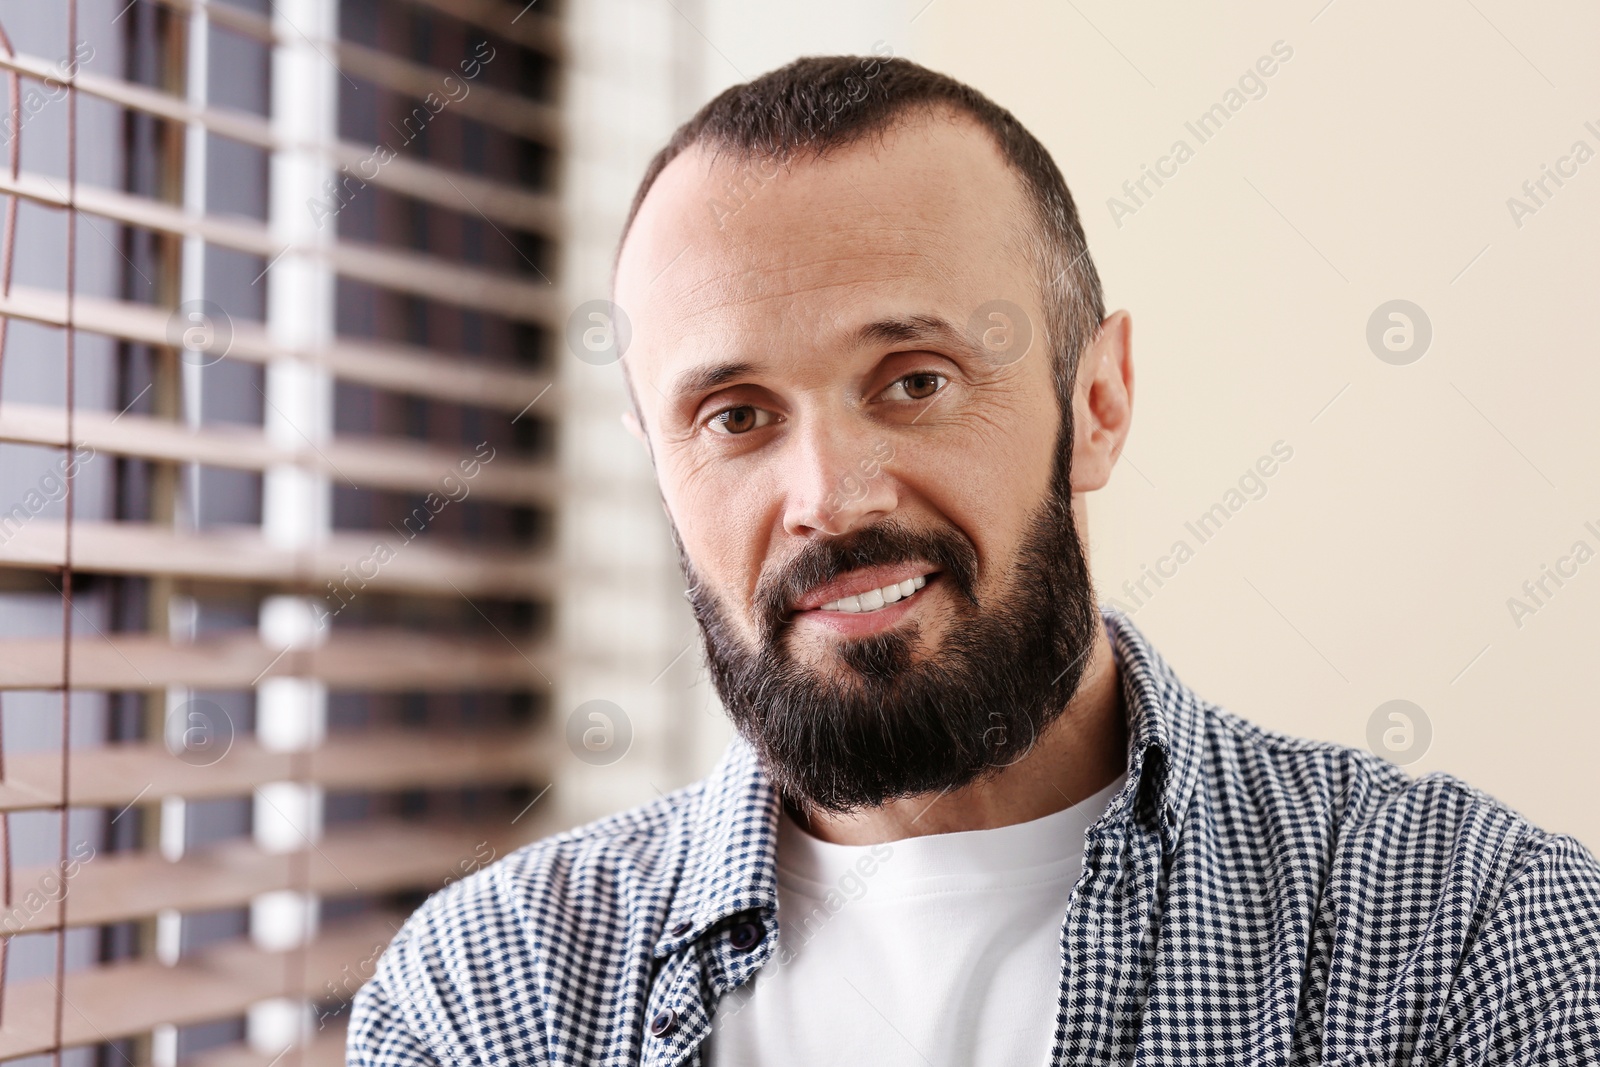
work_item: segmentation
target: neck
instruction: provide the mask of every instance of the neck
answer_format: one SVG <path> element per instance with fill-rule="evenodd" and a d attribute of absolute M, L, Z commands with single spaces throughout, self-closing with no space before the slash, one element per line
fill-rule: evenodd
<path fill-rule="evenodd" d="M 1119 674 L 1104 626 L 1098 626 L 1083 679 L 1062 714 L 1047 727 L 1027 756 L 998 772 L 955 790 L 896 799 L 880 807 L 842 815 L 812 810 L 795 817 L 815 837 L 838 844 L 869 845 L 923 835 L 995 828 L 1044 817 L 1076 804 L 1102 790 L 1126 769 L 1128 735 Z"/>

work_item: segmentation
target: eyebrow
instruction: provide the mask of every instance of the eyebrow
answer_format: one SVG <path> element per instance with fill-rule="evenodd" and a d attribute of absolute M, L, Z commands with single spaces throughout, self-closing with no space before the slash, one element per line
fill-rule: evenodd
<path fill-rule="evenodd" d="M 865 325 L 856 332 L 857 345 L 882 344 L 897 344 L 933 341 L 964 348 L 971 346 L 963 333 L 942 317 L 928 315 L 914 315 L 877 320 Z"/>
<path fill-rule="evenodd" d="M 673 401 L 682 402 L 696 395 L 711 391 L 736 378 L 748 374 L 755 369 L 755 364 L 748 361 L 728 361 L 695 368 L 680 376 L 672 388 L 671 397 Z"/>

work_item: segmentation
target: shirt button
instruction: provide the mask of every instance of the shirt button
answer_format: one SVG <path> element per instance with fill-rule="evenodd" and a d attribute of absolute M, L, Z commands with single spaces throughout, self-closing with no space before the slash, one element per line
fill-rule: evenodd
<path fill-rule="evenodd" d="M 749 920 L 740 922 L 732 927 L 730 931 L 730 944 L 733 949 L 740 952 L 747 952 L 755 948 L 761 941 L 765 934 L 764 926 L 758 921 Z"/>
<path fill-rule="evenodd" d="M 693 923 L 686 921 L 675 924 L 671 930 L 671 936 L 680 936 L 692 928 Z"/>
<path fill-rule="evenodd" d="M 654 1037 L 663 1038 L 671 1034 L 676 1028 L 678 1017 L 674 1009 L 669 1008 L 661 1011 L 652 1018 L 649 1025 L 650 1032 Z"/>

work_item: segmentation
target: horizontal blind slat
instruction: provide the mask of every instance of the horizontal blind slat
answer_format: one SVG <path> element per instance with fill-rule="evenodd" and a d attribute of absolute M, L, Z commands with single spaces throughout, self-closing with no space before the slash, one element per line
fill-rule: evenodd
<path fill-rule="evenodd" d="M 270 1053 L 258 1051 L 243 1042 L 210 1049 L 183 1060 L 185 1067 L 344 1067 L 346 1047 L 345 1023 L 343 1017 L 327 1018 L 318 1018 L 319 1031 L 309 1042 L 297 1047 L 292 1057 L 280 1051 Z"/>
<path fill-rule="evenodd" d="M 431 94 L 446 102 L 441 105 L 512 134 L 537 142 L 549 144 L 560 138 L 559 111 L 550 105 L 500 90 L 472 79 L 464 79 L 461 71 L 420 64 L 360 44 L 344 41 L 336 45 L 341 70 L 419 101 Z M 452 77 L 468 91 L 457 98 L 442 84 L 445 77 Z"/>
<path fill-rule="evenodd" d="M 332 633 L 323 645 L 287 651 L 264 644 L 253 634 L 201 637 L 190 643 L 175 643 L 159 635 L 115 632 L 77 637 L 72 641 L 71 684 L 77 690 L 130 690 L 176 686 L 199 689 L 244 689 L 273 676 L 316 679 L 332 690 L 363 689 L 371 692 L 509 690 L 543 689 L 556 668 L 555 648 L 533 640 L 497 635 L 482 640 L 389 629 Z M 0 691 L 55 689 L 63 687 L 61 639 L 55 637 L 0 639 Z"/>
<path fill-rule="evenodd" d="M 63 1014 L 63 1048 L 91 1044 L 141 1034 L 162 1023 L 184 1025 L 241 1015 L 253 1002 L 303 991 L 298 968 L 289 966 L 291 953 L 304 953 L 304 992 L 320 994 L 328 983 L 340 983 L 347 971 L 377 956 L 405 917 L 395 915 L 353 921 L 323 933 L 304 950 L 266 951 L 241 940 L 204 951 L 171 967 L 152 960 L 110 964 L 67 974 L 61 996 L 69 1007 Z M 0 1059 L 43 1053 L 53 1049 L 56 994 L 53 977 L 9 985 L 5 992 L 4 1026 L 0 1028 Z"/>
<path fill-rule="evenodd" d="M 530 730 L 499 730 L 453 734 L 413 731 L 388 731 L 333 737 L 315 748 L 299 752 L 266 749 L 248 738 L 238 737 L 208 766 L 183 761 L 161 742 L 131 742 L 70 751 L 70 806 L 120 808 L 136 802 L 150 804 L 164 797 L 207 798 L 247 796 L 260 786 L 279 781 L 305 781 L 333 789 L 385 790 L 531 782 L 544 778 L 554 759 L 554 741 Z M 61 805 L 61 757 L 57 752 L 9 754 L 0 788 L 0 811 L 34 810 Z"/>
<path fill-rule="evenodd" d="M 292 146 L 284 143 L 268 120 L 248 112 L 225 108 L 196 106 L 175 95 L 132 82 L 80 69 L 72 79 L 61 78 L 54 64 L 38 56 L 0 53 L 0 69 L 54 84 L 70 84 L 83 93 L 125 108 L 180 124 L 202 126 L 210 132 L 267 150 Z M 473 92 L 448 105 L 469 113 L 475 119 L 533 141 L 547 143 L 560 138 L 559 116 L 554 107 L 481 85 L 474 90 L 490 97 L 489 101 L 472 106 Z M 357 45 L 339 43 L 340 56 L 354 60 L 350 70 L 408 97 L 417 98 L 439 90 L 445 77 L 459 72 L 417 64 Z"/>
<path fill-rule="evenodd" d="M 397 155 L 374 170 L 374 148 L 342 142 L 328 147 L 331 159 L 357 177 L 391 191 L 463 213 L 477 213 L 524 231 L 558 238 L 564 230 L 564 216 L 556 196 L 464 172 L 451 170 L 413 157 Z"/>
<path fill-rule="evenodd" d="M 518 0 L 510 4 L 503 0 L 409 0 L 412 4 L 429 8 L 502 36 L 524 46 L 558 59 L 566 55 L 560 20 L 554 16 L 541 13 L 535 5 Z"/>
<path fill-rule="evenodd" d="M 554 236 L 560 231 L 562 214 L 554 196 L 397 154 L 387 162 L 374 167 L 374 147 L 341 141 L 314 146 L 361 181 L 463 213 L 476 213 L 523 230 Z M 80 74 L 76 85 L 119 106 L 176 122 L 195 122 L 217 133 L 261 148 L 292 147 L 278 144 L 269 124 L 247 113 L 193 108 L 179 98 L 130 83 Z M 243 230 L 229 230 L 226 219 L 176 222 L 149 209 L 116 206 L 124 201 L 154 205 L 176 212 L 176 208 L 161 202 L 80 183 L 74 191 L 79 203 L 92 212 L 117 219 L 117 209 L 138 214 L 148 209 L 159 222 L 136 223 L 171 232 L 198 232 L 207 225 L 217 243 L 261 254 L 262 240 Z M 4 191 L 44 205 L 61 207 L 66 201 L 65 183 L 25 174 L 18 182 L 5 175 Z M 52 68 L 38 57 L 0 55 L 0 70 L 13 70 L 38 79 L 50 76 Z M 555 116 L 547 115 L 542 121 L 557 129 Z"/>
<path fill-rule="evenodd" d="M 14 72 L 33 79 L 71 85 L 81 92 L 128 109 L 182 124 L 197 124 L 223 136 L 262 148 L 271 149 L 277 145 L 277 139 L 270 124 L 264 119 L 240 111 L 194 107 L 180 97 L 121 79 L 101 75 L 80 69 L 73 79 L 60 79 L 54 63 L 27 54 L 0 54 L 0 70 Z"/>
<path fill-rule="evenodd" d="M 303 352 L 274 344 L 260 325 L 235 319 L 227 357 L 257 364 L 284 357 L 303 358 L 326 368 L 337 377 L 392 390 L 501 410 L 520 411 L 549 392 L 552 404 L 560 397 L 549 377 L 511 368 L 497 367 L 464 355 L 434 353 L 422 348 L 343 337 L 328 347 Z M 169 346 L 168 324 L 172 311 L 147 305 L 78 295 L 74 300 L 73 325 L 79 330 L 156 346 Z M 66 325 L 66 300 L 60 292 L 16 287 L 9 296 L 0 296 L 0 315 L 43 325 L 62 327 Z"/>
<path fill-rule="evenodd" d="M 565 43 L 557 20 L 525 3 L 508 4 L 500 0 L 409 0 L 413 5 L 434 9 L 553 58 L 561 58 L 565 53 Z M 187 13 L 201 9 L 215 24 L 268 43 L 276 43 L 282 37 L 276 31 L 270 18 L 243 10 L 227 3 L 209 3 L 204 0 L 157 0 L 166 6 Z"/>
<path fill-rule="evenodd" d="M 561 301 L 552 281 L 546 277 L 532 282 L 509 275 L 480 268 L 457 265 L 443 259 L 400 249 L 345 241 L 332 246 L 324 253 L 338 273 L 384 288 L 493 313 L 512 320 L 554 327 L 561 321 Z"/>
<path fill-rule="evenodd" d="M 470 357 L 435 353 L 419 348 L 342 337 L 334 346 L 305 353 L 304 357 L 326 367 L 334 376 L 377 387 L 521 414 L 536 401 L 544 399 L 547 407 L 561 402 L 562 391 L 548 375 L 490 365 Z"/>
<path fill-rule="evenodd" d="M 228 2 L 210 3 L 205 0 L 156 0 L 167 7 L 185 14 L 202 13 L 212 24 L 268 44 L 275 43 L 278 39 L 270 18 L 244 9 Z"/>
<path fill-rule="evenodd" d="M 174 861 L 150 851 L 91 855 L 66 871 L 50 866 L 19 870 L 15 876 L 14 907 L 0 910 L 0 936 L 59 929 L 64 900 L 69 927 L 106 924 L 150 917 L 167 908 L 185 912 L 247 906 L 254 895 L 277 890 L 299 889 L 332 897 L 417 890 L 430 891 L 552 830 L 549 823 L 531 814 L 514 827 L 425 824 L 398 820 L 373 820 L 356 829 L 333 830 L 301 852 L 269 852 L 243 839 L 195 850 Z M 27 897 L 36 891 L 43 900 L 36 905 Z"/>
<path fill-rule="evenodd" d="M 547 597 L 553 585 L 554 564 L 530 551 L 448 548 L 405 539 L 399 531 L 338 534 L 315 546 L 297 552 L 270 543 L 253 526 L 191 534 L 156 525 L 85 521 L 73 523 L 72 566 L 77 572 L 131 575 L 158 575 L 195 580 L 249 583 L 318 590 L 330 583 L 345 590 L 346 600 L 369 590 L 439 596 L 493 596 L 529 598 Z M 0 566 L 55 571 L 66 564 L 66 530 L 63 522 L 34 518 L 21 523 L 7 540 L 0 541 Z"/>
<path fill-rule="evenodd" d="M 534 281 L 405 249 L 346 241 L 321 246 L 296 248 L 295 254 L 324 257 L 338 273 L 385 288 L 497 313 L 512 320 L 552 324 L 560 312 L 557 297 L 549 280 Z M 209 242 L 274 261 L 285 248 L 264 225 L 245 220 L 192 215 L 175 206 L 146 198 L 81 185 L 74 193 L 76 209 L 128 225 L 174 234 L 198 236 Z M 0 193 L 11 193 L 63 210 L 69 205 L 67 194 L 46 178 L 24 173 L 15 179 L 0 174 Z"/>
<path fill-rule="evenodd" d="M 162 461 L 203 463 L 212 466 L 261 471 L 279 465 L 300 465 L 331 476 L 348 478 L 363 487 L 394 490 L 441 491 L 441 478 L 450 474 L 471 495 L 506 503 L 549 504 L 557 494 L 556 476 L 550 466 L 496 455 L 485 465 L 470 450 L 457 455 L 437 447 L 399 439 L 341 437 L 314 448 L 285 449 L 258 430 L 221 424 L 196 431 L 185 424 L 143 416 L 79 410 L 73 414 L 76 440 L 68 442 L 66 410 L 36 405 L 0 404 L 0 441 L 58 447 L 85 445 L 97 451 Z M 460 464 L 476 462 L 476 473 L 466 478 Z"/>

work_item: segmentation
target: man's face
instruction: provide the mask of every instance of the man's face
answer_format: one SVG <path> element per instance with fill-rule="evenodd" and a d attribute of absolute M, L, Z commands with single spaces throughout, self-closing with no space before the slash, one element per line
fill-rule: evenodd
<path fill-rule="evenodd" d="M 1040 285 L 1015 233 L 1032 220 L 1020 183 L 982 129 L 964 118 L 914 118 L 878 137 L 786 168 L 691 149 L 667 165 L 641 207 L 619 261 L 615 300 L 633 324 L 626 362 L 722 700 L 788 793 L 838 811 L 965 783 L 988 768 L 1017 759 L 1073 693 L 1097 618 L 1070 509 L 1069 446 L 1042 328 Z M 992 300 L 1020 309 L 1025 322 L 973 317 Z M 1007 344 L 1007 327 L 1034 338 L 1026 354 Z"/>

